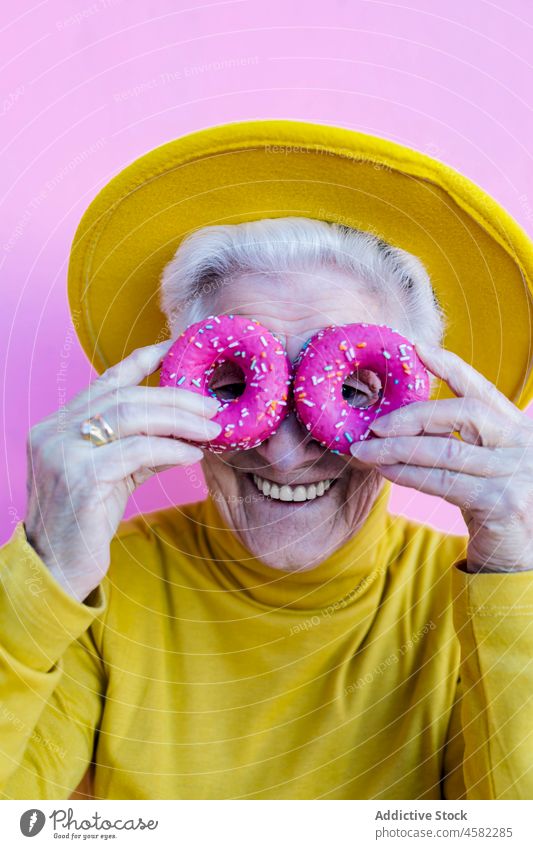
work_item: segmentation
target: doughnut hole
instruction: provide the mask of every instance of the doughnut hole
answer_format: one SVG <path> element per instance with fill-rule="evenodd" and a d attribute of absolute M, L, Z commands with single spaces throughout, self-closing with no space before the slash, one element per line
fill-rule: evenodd
<path fill-rule="evenodd" d="M 342 390 L 342 395 L 349 405 L 355 408 L 365 409 L 376 403 L 381 399 L 383 392 L 382 382 L 379 376 L 374 372 L 368 369 L 355 369 L 346 379 L 343 383 Z"/>
<path fill-rule="evenodd" d="M 208 389 L 218 399 L 222 401 L 228 401 L 237 400 L 243 393 L 246 387 L 246 381 L 244 373 L 241 367 L 234 361 L 227 360 L 217 364 L 210 378 L 208 385 Z"/>

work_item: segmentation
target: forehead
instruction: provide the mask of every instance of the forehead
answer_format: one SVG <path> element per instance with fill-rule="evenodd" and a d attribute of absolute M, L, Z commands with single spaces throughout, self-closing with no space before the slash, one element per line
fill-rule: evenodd
<path fill-rule="evenodd" d="M 365 283 L 337 269 L 322 269 L 312 272 L 285 272 L 279 275 L 254 273 L 246 273 L 233 278 L 219 288 L 210 302 L 209 309 L 218 313 L 232 313 L 255 318 L 279 336 L 291 356 L 291 348 L 295 353 L 318 330 L 331 324 L 342 324 L 359 322 L 386 323 L 389 319 L 381 299 L 365 290 Z"/>

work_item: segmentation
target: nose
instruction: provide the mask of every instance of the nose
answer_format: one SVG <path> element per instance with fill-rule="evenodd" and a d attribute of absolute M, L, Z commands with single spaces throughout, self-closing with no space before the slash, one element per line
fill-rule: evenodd
<path fill-rule="evenodd" d="M 275 433 L 255 449 L 257 456 L 261 459 L 265 466 L 272 466 L 282 473 L 289 473 L 312 465 L 327 452 L 321 445 L 312 438 L 306 429 L 298 420 L 293 410 L 290 410 Z"/>

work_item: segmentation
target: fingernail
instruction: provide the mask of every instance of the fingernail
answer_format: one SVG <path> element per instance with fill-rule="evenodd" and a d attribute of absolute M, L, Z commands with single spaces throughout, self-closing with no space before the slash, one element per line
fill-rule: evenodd
<path fill-rule="evenodd" d="M 222 429 L 221 425 L 215 422 L 207 421 L 205 424 L 205 430 L 209 438 L 213 438 L 217 437 L 220 433 Z"/>
<path fill-rule="evenodd" d="M 209 415 L 213 415 L 217 413 L 219 409 L 220 405 L 220 401 L 216 398 L 205 396 L 204 399 L 204 406 L 206 411 Z"/>

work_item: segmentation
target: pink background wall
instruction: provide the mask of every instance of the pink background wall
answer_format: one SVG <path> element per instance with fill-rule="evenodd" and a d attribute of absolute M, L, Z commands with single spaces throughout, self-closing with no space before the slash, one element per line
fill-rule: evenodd
<path fill-rule="evenodd" d="M 411 0 L 404 2 L 373 0 L 238 0 L 204 3 L 191 0 L 49 0 L 45 3 L 11 4 L 0 33 L 3 70 L 0 104 L 3 192 L 2 196 L 0 362 L 3 366 L 0 537 L 2 543 L 25 512 L 25 443 L 27 428 L 81 390 L 95 376 L 80 349 L 70 324 L 65 289 L 66 269 L 71 239 L 84 208 L 108 179 L 136 156 L 176 136 L 217 123 L 253 118 L 285 117 L 340 125 L 387 137 L 445 160 L 491 192 L 533 234 L 533 193 L 531 159 L 533 73 L 531 63 L 533 6 L 529 0 Z M 130 502 L 127 515 L 202 497 L 203 490 L 190 484 L 184 471 L 171 470 L 142 486 Z M 459 512 L 448 504 L 404 489 L 395 490 L 392 508 L 451 531 L 465 532 Z"/>

